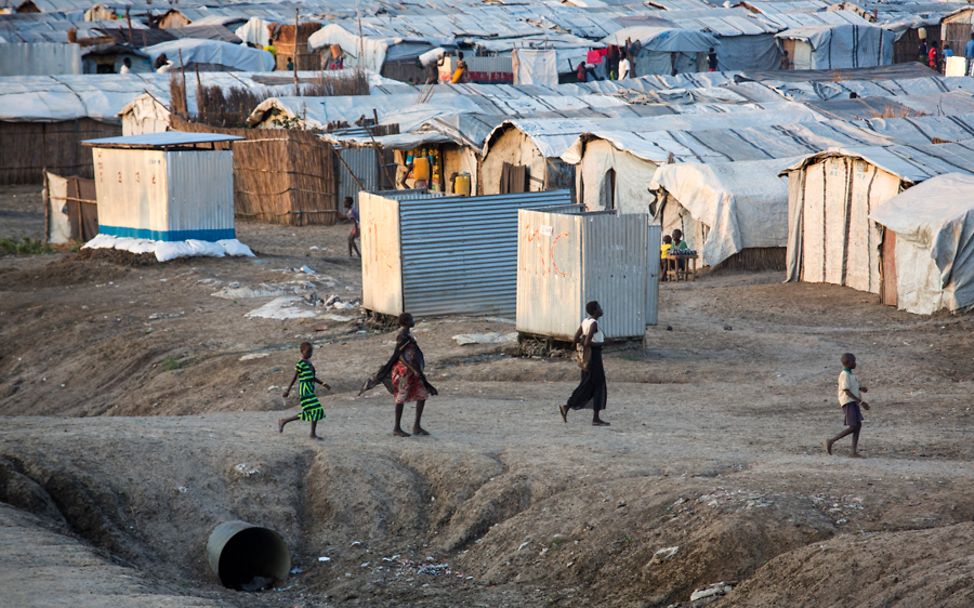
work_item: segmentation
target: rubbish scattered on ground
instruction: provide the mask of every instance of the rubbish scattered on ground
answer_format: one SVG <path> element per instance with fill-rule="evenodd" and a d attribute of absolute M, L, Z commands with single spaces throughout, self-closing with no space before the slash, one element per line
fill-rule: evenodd
<path fill-rule="evenodd" d="M 148 320 L 171 319 L 182 317 L 185 313 L 182 311 L 176 311 L 178 312 L 164 313 L 154 313 L 148 316 Z"/>
<path fill-rule="evenodd" d="M 301 307 L 302 298 L 294 296 L 282 296 L 276 298 L 265 304 L 245 314 L 245 318 L 260 318 L 282 320 L 301 318 L 313 318 L 318 315 L 314 310 L 306 307 Z"/>
<path fill-rule="evenodd" d="M 327 556 L 318 556 L 318 561 L 322 563 L 326 563 L 331 561 L 331 558 Z"/>
<path fill-rule="evenodd" d="M 234 473 L 241 477 L 248 478 L 262 474 L 260 468 L 249 463 L 239 463 L 233 467 Z"/>
<path fill-rule="evenodd" d="M 303 571 L 304 570 L 300 567 L 298 566 L 294 566 L 290 569 L 289 573 L 292 575 L 297 575 L 302 573 Z"/>
<path fill-rule="evenodd" d="M 691 594 L 690 599 L 693 604 L 694 608 L 699 608 L 715 601 L 719 598 L 731 592 L 735 583 L 722 581 L 696 590 Z"/>
<path fill-rule="evenodd" d="M 505 344 L 517 342 L 517 332 L 504 333 L 496 332 L 488 332 L 482 333 L 460 334 L 452 336 L 458 345 L 481 344 Z"/>
<path fill-rule="evenodd" d="M 252 592 L 262 591 L 270 588 L 273 584 L 273 579 L 259 576 L 255 576 L 255 577 L 240 587 L 241 591 Z"/>
<path fill-rule="evenodd" d="M 246 361 L 260 359 L 268 357 L 270 353 L 263 352 L 265 353 L 251 353 L 243 355 L 239 358 L 239 361 Z"/>
<path fill-rule="evenodd" d="M 679 546 L 672 546 L 660 549 L 655 552 L 649 563 L 651 564 L 655 564 L 670 560 L 679 552 Z"/>
<path fill-rule="evenodd" d="M 278 296 L 284 294 L 284 289 L 279 286 L 265 284 L 261 284 L 256 287 L 242 287 L 238 283 L 234 282 L 209 295 L 220 298 L 231 300 Z"/>

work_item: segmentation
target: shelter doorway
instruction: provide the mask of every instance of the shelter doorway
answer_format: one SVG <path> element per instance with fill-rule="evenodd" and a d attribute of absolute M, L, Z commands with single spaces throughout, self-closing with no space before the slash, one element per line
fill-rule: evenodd
<path fill-rule="evenodd" d="M 529 185 L 530 172 L 529 167 L 522 165 L 514 165 L 510 163 L 503 162 L 499 188 L 499 194 L 518 193 L 529 192 Z"/>
<path fill-rule="evenodd" d="M 603 210 L 614 210 L 616 206 L 615 194 L 616 190 L 616 173 L 614 168 L 607 171 L 602 182 L 600 194 L 600 203 Z"/>
<path fill-rule="evenodd" d="M 896 238 L 895 234 L 892 230 L 884 229 L 881 257 L 881 299 L 883 304 L 896 307 L 898 303 L 897 294 L 897 277 L 895 259 L 895 244 Z"/>

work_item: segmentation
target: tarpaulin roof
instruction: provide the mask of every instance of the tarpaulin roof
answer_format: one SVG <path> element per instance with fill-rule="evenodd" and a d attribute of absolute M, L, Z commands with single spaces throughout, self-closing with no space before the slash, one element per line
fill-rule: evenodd
<path fill-rule="evenodd" d="M 106 122 L 119 122 L 118 112 L 146 91 L 164 103 L 169 103 L 171 74 L 143 73 L 107 74 L 44 76 L 20 76 L 0 78 L 0 120 L 11 122 L 50 122 L 88 118 Z M 239 88 L 265 91 L 270 94 L 292 92 L 294 87 L 292 74 L 228 72 L 210 72 L 200 75 L 206 86 L 218 86 L 224 89 Z M 320 72 L 299 72 L 299 79 L 305 83 L 315 82 L 320 76 Z M 195 110 L 196 85 L 192 84 L 186 88 L 191 111 Z M 375 74 L 368 74 L 371 85 L 389 81 Z"/>
<path fill-rule="evenodd" d="M 773 159 L 812 153 L 836 145 L 884 144 L 889 141 L 884 137 L 864 130 L 856 131 L 852 129 L 842 131 L 815 122 L 721 129 L 687 130 L 671 130 L 640 132 L 617 130 L 592 130 L 584 137 L 606 140 L 616 148 L 644 160 L 656 163 L 669 162 L 720 162 Z"/>
<path fill-rule="evenodd" d="M 777 176 L 795 158 L 782 159 L 702 164 L 698 163 L 663 164 L 658 167 L 648 189 L 659 194 L 665 191 L 683 206 L 694 219 L 710 228 L 704 243 L 698 244 L 703 264 L 714 266 L 746 248 L 784 247 L 787 242 L 788 210 L 787 181 Z"/>
<path fill-rule="evenodd" d="M 708 33 L 694 30 L 647 26 L 634 26 L 621 29 L 603 39 L 604 44 L 624 45 L 627 39 L 640 42 L 643 48 L 652 51 L 673 53 L 682 52 L 687 53 L 706 52 L 711 48 L 719 47 L 719 41 L 712 35 Z"/>
<path fill-rule="evenodd" d="M 801 170 L 806 166 L 831 157 L 848 157 L 862 159 L 898 177 L 908 184 L 921 182 L 935 176 L 953 172 L 974 173 L 974 139 L 961 142 L 944 144 L 834 147 L 808 155 L 784 170 L 787 172 Z"/>
<path fill-rule="evenodd" d="M 930 314 L 942 308 L 956 310 L 974 306 L 974 175 L 959 173 L 950 173 L 931 178 L 906 190 L 873 210 L 869 218 L 897 234 L 895 243 L 897 304 L 898 308 L 919 314 Z"/>
<path fill-rule="evenodd" d="M 271 53 L 243 45 L 214 40 L 190 39 L 178 39 L 146 47 L 142 50 L 149 55 L 153 62 L 164 53 L 175 69 L 183 65 L 201 64 L 225 66 L 233 70 L 254 72 L 271 71 L 275 65 L 275 59 Z"/>

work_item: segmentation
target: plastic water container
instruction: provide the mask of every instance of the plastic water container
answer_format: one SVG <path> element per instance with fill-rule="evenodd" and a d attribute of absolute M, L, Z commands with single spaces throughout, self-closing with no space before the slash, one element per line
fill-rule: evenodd
<path fill-rule="evenodd" d="M 471 192 L 471 177 L 469 173 L 464 172 L 457 175 L 454 182 L 454 194 L 462 196 L 470 196 Z"/>

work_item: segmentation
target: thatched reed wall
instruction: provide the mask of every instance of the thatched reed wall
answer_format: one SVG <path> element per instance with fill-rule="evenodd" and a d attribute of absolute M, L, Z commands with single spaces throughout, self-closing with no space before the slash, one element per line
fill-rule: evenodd
<path fill-rule="evenodd" d="M 92 151 L 80 145 L 83 140 L 103 137 L 118 136 L 122 134 L 121 125 L 104 123 L 85 118 L 76 120 L 55 122 L 0 122 L 0 185 L 21 184 L 42 184 L 45 169 L 58 174 L 93 177 Z"/>
<path fill-rule="evenodd" d="M 297 70 L 317 70 L 322 68 L 320 51 L 308 51 L 308 37 L 322 27 L 322 23 L 314 22 L 300 23 L 297 30 L 293 24 L 277 26 L 272 43 L 276 49 L 276 69 L 281 70 L 287 69 L 288 58 L 292 59 Z"/>
<path fill-rule="evenodd" d="M 298 225 L 335 223 L 337 212 L 335 161 L 333 149 L 310 132 L 292 130 L 219 128 L 173 117 L 173 130 L 193 132 L 217 132 L 238 135 L 246 139 L 232 143 L 234 172 L 235 212 L 237 216 L 270 223 Z"/>

